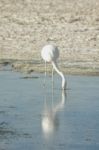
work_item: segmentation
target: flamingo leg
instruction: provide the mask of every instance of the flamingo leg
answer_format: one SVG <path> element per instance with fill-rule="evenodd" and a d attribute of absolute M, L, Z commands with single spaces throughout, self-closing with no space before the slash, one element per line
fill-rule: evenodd
<path fill-rule="evenodd" d="M 45 74 L 44 83 L 44 87 L 46 84 L 46 80 L 47 71 L 46 67 L 47 69 L 46 64 L 46 60 L 45 63 Z"/>
<path fill-rule="evenodd" d="M 53 108 L 53 104 L 54 92 L 54 69 L 52 65 L 52 110 Z"/>
<path fill-rule="evenodd" d="M 44 109 L 46 109 L 47 105 L 47 101 L 46 88 L 46 82 L 47 70 L 47 65 L 45 60 L 45 72 L 44 85 Z"/>
<path fill-rule="evenodd" d="M 52 66 L 52 90 L 54 87 L 54 68 Z"/>
<path fill-rule="evenodd" d="M 46 60 L 45 63 L 45 76 L 46 78 L 47 70 L 46 67 L 47 69 L 46 64 Z"/>

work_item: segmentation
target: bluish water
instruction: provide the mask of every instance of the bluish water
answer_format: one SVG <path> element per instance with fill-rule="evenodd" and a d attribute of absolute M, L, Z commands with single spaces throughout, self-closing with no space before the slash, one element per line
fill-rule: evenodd
<path fill-rule="evenodd" d="M 99 150 L 99 77 L 75 76 L 67 76 L 68 86 L 66 93 L 65 93 L 60 90 L 61 86 L 61 81 L 58 75 L 54 75 L 54 90 L 52 90 L 51 77 L 47 76 L 46 82 L 46 86 L 43 85 L 44 81 L 44 74 L 38 74 L 34 73 L 32 78 L 23 78 L 24 75 L 22 74 L 10 71 L 1 71 L 0 74 L 0 150 L 23 150 L 21 149 L 28 150 Z"/>

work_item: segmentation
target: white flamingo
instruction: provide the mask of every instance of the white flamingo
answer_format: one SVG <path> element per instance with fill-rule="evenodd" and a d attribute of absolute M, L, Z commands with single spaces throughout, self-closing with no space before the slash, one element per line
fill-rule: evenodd
<path fill-rule="evenodd" d="M 53 69 L 55 69 L 56 72 L 61 76 L 62 80 L 62 89 L 65 90 L 66 88 L 66 81 L 64 76 L 62 72 L 58 69 L 57 60 L 59 57 L 59 51 L 57 47 L 53 45 L 48 45 L 44 46 L 41 52 L 41 55 L 43 59 L 45 62 L 45 76 L 46 74 L 46 62 L 51 62 L 53 67 Z M 53 77 L 53 70 L 52 71 L 52 79 Z"/>

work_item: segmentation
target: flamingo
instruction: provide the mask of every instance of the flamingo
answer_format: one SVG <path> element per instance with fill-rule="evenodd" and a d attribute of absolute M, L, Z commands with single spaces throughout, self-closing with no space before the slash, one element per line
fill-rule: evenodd
<path fill-rule="evenodd" d="M 43 59 L 45 62 L 45 77 L 46 75 L 46 62 L 51 62 L 53 67 L 52 72 L 52 80 L 53 78 L 53 70 L 55 70 L 60 76 L 62 80 L 62 89 L 65 90 L 66 88 L 66 82 L 64 74 L 58 69 L 57 60 L 59 57 L 59 51 L 57 47 L 53 45 L 49 44 L 51 45 L 46 45 L 42 48 L 41 55 Z"/>

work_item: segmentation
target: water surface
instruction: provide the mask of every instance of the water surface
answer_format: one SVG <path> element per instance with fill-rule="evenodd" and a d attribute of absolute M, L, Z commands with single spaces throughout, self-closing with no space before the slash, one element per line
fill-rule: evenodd
<path fill-rule="evenodd" d="M 52 90 L 51 77 L 47 76 L 46 82 L 46 86 L 44 86 L 44 75 L 36 73 L 32 74 L 32 78 L 28 78 L 23 74 L 10 71 L 0 71 L 0 150 L 51 150 L 98 150 L 99 148 L 99 77 L 77 76 L 67 76 L 68 85 L 68 89 L 65 93 L 60 90 L 61 82 L 59 76 L 55 75 L 54 78 L 54 90 Z"/>

